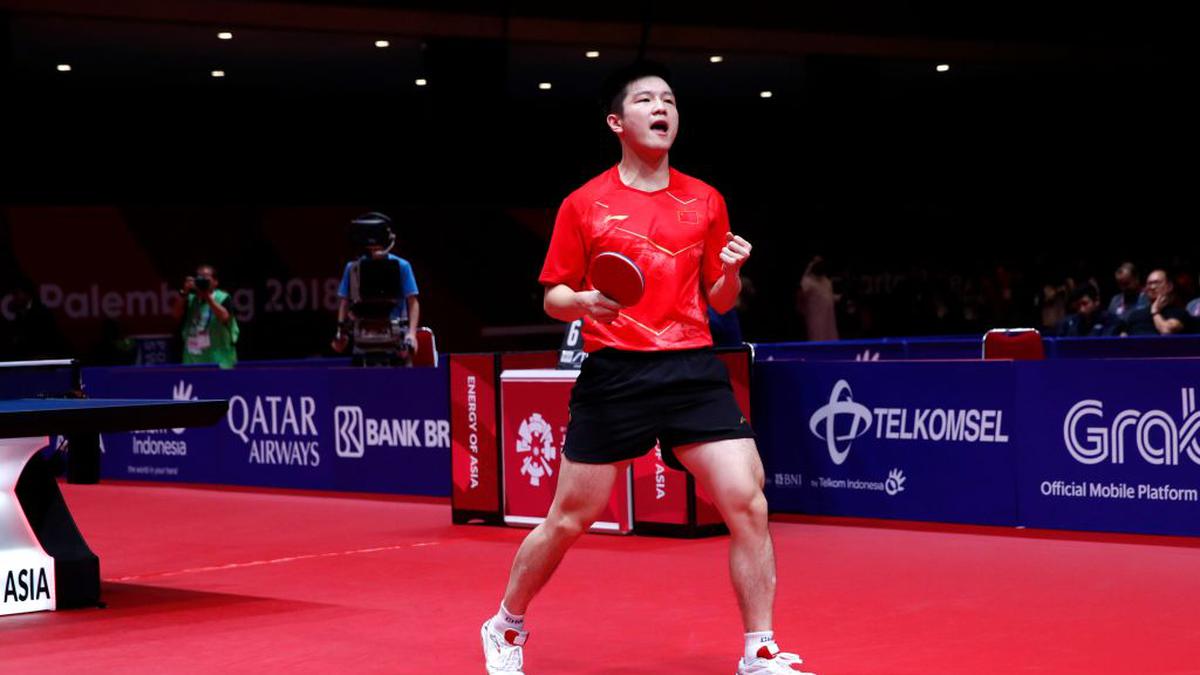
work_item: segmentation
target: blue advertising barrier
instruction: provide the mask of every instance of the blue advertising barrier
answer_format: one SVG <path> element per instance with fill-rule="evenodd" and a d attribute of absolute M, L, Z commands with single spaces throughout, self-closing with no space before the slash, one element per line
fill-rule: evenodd
<path fill-rule="evenodd" d="M 1200 357 L 1200 336 L 1192 335 L 1173 335 L 1169 336 L 1143 336 L 1084 338 L 1046 338 L 1047 356 L 1055 359 L 1078 358 L 1153 358 L 1176 357 Z"/>
<path fill-rule="evenodd" d="M 134 368 L 85 368 L 83 379 L 89 396 L 180 399 L 225 398 L 231 402 L 224 422 L 212 428 L 152 430 L 103 436 L 102 476 L 113 479 L 132 479 L 443 496 L 449 494 L 450 477 L 448 376 L 445 368 L 373 369 L 327 367 L 218 369 L 210 368 Z"/>
<path fill-rule="evenodd" d="M 773 509 L 820 514 L 1011 525 L 1016 519 L 1014 446 L 1015 442 L 1012 362 L 809 363 L 783 362 L 756 363 L 753 382 L 755 425 L 768 473 L 768 496 Z"/>
<path fill-rule="evenodd" d="M 759 343 L 752 344 L 755 362 L 765 362 L 781 360 L 859 361 L 900 360 L 907 358 L 905 351 L 905 342 L 903 338 L 886 338 L 877 340 L 848 340 L 825 342 Z"/>
<path fill-rule="evenodd" d="M 766 467 L 768 497 L 774 510 L 819 514 L 1156 534 L 1200 535 L 1200 415 L 1196 399 L 1200 359 L 1062 360 L 1058 361 L 894 362 L 889 363 L 776 361 L 755 363 L 752 389 L 756 431 Z"/>
<path fill-rule="evenodd" d="M 1196 388 L 1200 381 L 1200 360 L 1190 359 L 1067 361 L 1016 364 L 1021 443 L 1017 444 L 1019 522 L 1032 527 L 1059 528 L 1168 534 L 1200 535 L 1200 413 L 1197 409 Z"/>
<path fill-rule="evenodd" d="M 945 336 L 941 337 L 911 337 L 823 342 L 760 343 L 753 345 L 756 361 L 798 360 L 819 361 L 945 360 L 949 359 L 978 360 L 982 358 L 982 336 Z M 1042 337 L 1047 359 L 1090 358 L 1133 358 L 1200 357 L 1200 335 L 1146 336 L 1083 338 L 1064 338 Z"/>
<path fill-rule="evenodd" d="M 878 360 L 763 360 L 761 345 L 753 369 L 752 391 L 755 426 L 767 471 L 767 492 L 774 510 L 817 514 L 1200 536 L 1200 421 L 1195 392 L 1200 379 L 1200 359 L 1091 359 L 1070 357 L 1104 348 L 1142 350 L 1169 343 L 1172 349 L 1188 349 L 1189 338 L 1055 340 L 1060 358 L 1042 361 L 910 360 L 881 356 L 943 349 L 948 342 L 890 342 Z M 448 495 L 450 482 L 448 380 L 445 368 L 354 369 L 332 362 L 274 367 L 268 363 L 226 371 L 205 367 L 85 368 L 83 385 L 92 397 L 228 398 L 231 406 L 224 422 L 210 429 L 148 431 L 104 436 L 103 476 L 112 478 L 432 495 Z M 960 338 L 957 349 L 977 342 Z"/>

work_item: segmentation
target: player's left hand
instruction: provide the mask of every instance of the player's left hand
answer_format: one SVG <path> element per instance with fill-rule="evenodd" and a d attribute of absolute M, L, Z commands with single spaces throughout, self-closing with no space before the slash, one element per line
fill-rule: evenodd
<path fill-rule="evenodd" d="M 408 350 L 414 355 L 418 350 L 418 345 L 417 340 L 414 334 L 410 332 L 405 335 L 404 340 L 405 345 Z"/>
<path fill-rule="evenodd" d="M 743 238 L 732 233 L 727 233 L 727 241 L 720 253 L 720 258 L 724 264 L 726 273 L 736 273 L 748 259 L 751 253 L 752 247 L 750 243 Z"/>

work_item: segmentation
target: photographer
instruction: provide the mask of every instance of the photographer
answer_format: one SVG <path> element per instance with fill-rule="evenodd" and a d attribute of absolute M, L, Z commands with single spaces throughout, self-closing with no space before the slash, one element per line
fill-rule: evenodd
<path fill-rule="evenodd" d="M 345 352 L 354 336 L 356 359 L 371 362 L 385 356 L 389 362 L 409 364 L 417 350 L 416 336 L 420 313 L 419 293 L 411 265 L 408 261 L 391 253 L 396 241 L 390 218 L 382 213 L 370 212 L 351 220 L 351 239 L 363 252 L 360 257 L 346 264 L 339 289 L 338 331 L 331 345 L 337 353 Z M 373 316 L 381 308 L 386 309 L 386 316 Z M 385 332 L 388 337 L 378 337 Z"/>
<path fill-rule="evenodd" d="M 183 345 L 182 364 L 214 363 L 223 368 L 232 368 L 237 362 L 236 344 L 239 333 L 239 325 L 233 315 L 230 295 L 220 289 L 215 269 L 210 265 L 202 265 L 197 268 L 195 276 L 187 276 L 179 292 L 183 301 L 174 305 L 174 314 L 177 320 L 182 319 L 181 334 Z"/>

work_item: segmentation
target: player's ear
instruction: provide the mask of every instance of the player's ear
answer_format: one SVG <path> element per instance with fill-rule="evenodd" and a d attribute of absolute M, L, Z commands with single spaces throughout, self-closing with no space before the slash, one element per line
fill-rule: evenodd
<path fill-rule="evenodd" d="M 606 119 L 607 124 L 611 131 L 619 135 L 623 133 L 623 121 L 621 117 L 615 113 L 610 113 Z"/>

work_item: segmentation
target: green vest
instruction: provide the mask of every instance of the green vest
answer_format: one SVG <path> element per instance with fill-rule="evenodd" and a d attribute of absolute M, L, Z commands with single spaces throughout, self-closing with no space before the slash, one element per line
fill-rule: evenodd
<path fill-rule="evenodd" d="M 229 324 L 224 324 L 216 317 L 208 303 L 200 300 L 196 294 L 190 294 L 187 299 L 182 335 L 184 341 L 182 363 L 187 364 L 214 363 L 223 368 L 232 368 L 237 362 L 236 344 L 239 333 L 239 328 L 236 318 L 231 315 Z M 218 289 L 212 292 L 214 300 L 219 304 L 223 304 L 229 298 L 229 294 L 222 290 Z"/>

